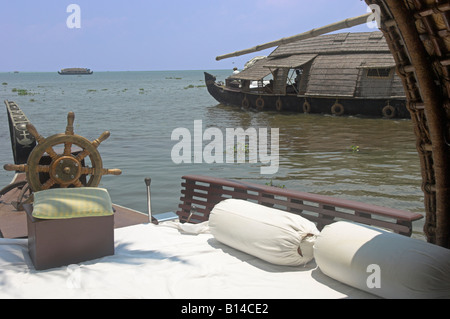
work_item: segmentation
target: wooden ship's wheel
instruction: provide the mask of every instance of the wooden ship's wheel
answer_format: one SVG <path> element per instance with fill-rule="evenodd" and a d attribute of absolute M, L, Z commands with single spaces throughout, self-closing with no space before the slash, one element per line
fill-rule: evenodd
<path fill-rule="evenodd" d="M 75 116 L 73 112 L 69 112 L 67 119 L 67 125 L 65 133 L 56 134 L 47 138 L 42 137 L 31 123 L 27 123 L 27 129 L 35 138 L 38 143 L 28 156 L 27 164 L 16 165 L 12 164 L 3 165 L 5 170 L 12 171 L 25 172 L 29 184 L 33 192 L 58 187 L 64 188 L 71 187 L 94 187 L 98 186 L 102 176 L 107 174 L 120 175 L 121 169 L 104 169 L 101 157 L 97 149 L 100 144 L 110 136 L 110 132 L 106 131 L 101 134 L 100 137 L 91 142 L 82 136 L 74 134 L 73 125 Z M 85 159 L 89 159 L 92 167 L 85 165 Z M 58 144 L 63 153 L 56 153 Z M 72 150 L 74 146 L 78 149 Z M 45 178 L 41 178 L 44 174 Z"/>

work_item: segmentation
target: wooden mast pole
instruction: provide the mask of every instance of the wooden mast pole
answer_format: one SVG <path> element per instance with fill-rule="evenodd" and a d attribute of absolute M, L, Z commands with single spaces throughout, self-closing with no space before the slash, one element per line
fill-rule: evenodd
<path fill-rule="evenodd" d="M 303 33 L 288 37 L 281 38 L 281 39 L 265 43 L 251 48 L 238 51 L 218 56 L 216 58 L 217 61 L 231 57 L 235 57 L 259 51 L 267 49 L 273 47 L 285 44 L 314 37 L 342 29 L 348 28 L 368 22 L 368 18 L 373 14 L 371 13 L 370 13 L 356 17 L 350 18 L 334 23 L 318 28 L 313 29 Z"/>

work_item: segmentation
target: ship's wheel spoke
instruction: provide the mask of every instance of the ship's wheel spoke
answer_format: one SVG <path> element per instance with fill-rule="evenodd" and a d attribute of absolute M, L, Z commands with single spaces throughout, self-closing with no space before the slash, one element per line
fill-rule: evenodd
<path fill-rule="evenodd" d="M 83 151 L 76 156 L 76 161 L 77 159 L 80 163 L 86 156 L 90 155 L 90 152 L 88 150 L 84 149 Z"/>
<path fill-rule="evenodd" d="M 41 189 L 44 190 L 48 189 L 53 186 L 56 182 L 52 179 L 47 180 L 43 185 L 42 183 Z"/>
<path fill-rule="evenodd" d="M 100 137 L 96 139 L 90 144 L 96 148 L 104 141 L 109 138 L 110 134 L 110 132 L 109 131 L 105 131 L 99 136 Z"/>
<path fill-rule="evenodd" d="M 29 123 L 26 126 L 26 127 L 29 132 L 36 140 L 38 144 L 41 144 L 45 142 L 47 140 L 44 137 L 39 134 L 37 130 L 34 126 L 33 124 Z"/>
<path fill-rule="evenodd" d="M 82 175 L 94 175 L 95 169 L 96 168 L 88 167 L 82 167 L 81 172 Z"/>
<path fill-rule="evenodd" d="M 36 172 L 41 173 L 49 173 L 50 171 L 50 166 L 44 165 L 38 165 L 36 171 Z"/>
<path fill-rule="evenodd" d="M 63 151 L 64 156 L 68 156 L 71 155 L 72 149 L 71 151 L 72 145 L 72 143 L 70 142 L 65 142 L 64 145 L 64 153 Z"/>
<path fill-rule="evenodd" d="M 75 116 L 73 112 L 69 112 L 68 115 L 67 120 L 67 124 L 65 134 L 68 135 L 74 135 L 74 129 L 73 125 Z"/>
<path fill-rule="evenodd" d="M 50 156 L 52 160 L 56 160 L 57 159 L 59 155 L 54 151 L 52 147 L 50 147 L 44 151 Z"/>
<path fill-rule="evenodd" d="M 18 164 L 20 165 L 14 164 L 5 164 L 4 167 L 5 170 L 10 171 L 15 171 L 26 172 L 28 171 L 28 167 L 27 164 Z"/>

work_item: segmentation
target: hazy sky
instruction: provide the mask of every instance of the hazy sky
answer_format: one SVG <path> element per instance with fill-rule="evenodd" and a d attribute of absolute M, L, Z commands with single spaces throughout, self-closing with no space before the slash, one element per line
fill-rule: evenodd
<path fill-rule="evenodd" d="M 88 67 L 95 71 L 184 70 L 230 69 L 235 66 L 241 68 L 252 56 L 269 54 L 273 49 L 242 57 L 216 61 L 215 56 L 251 47 L 266 42 L 293 35 L 348 18 L 365 14 L 367 9 L 366 2 L 359 0 L 261 0 L 257 1 L 243 0 L 228 0 L 224 1 L 210 0 L 68 0 L 0 0 L 0 72 L 21 71 L 54 71 L 68 67 Z M 67 19 L 73 13 L 66 10 L 70 4 L 77 4 L 80 9 L 80 28 L 68 28 Z M 374 31 L 365 24 L 345 31 L 359 32 Z"/>

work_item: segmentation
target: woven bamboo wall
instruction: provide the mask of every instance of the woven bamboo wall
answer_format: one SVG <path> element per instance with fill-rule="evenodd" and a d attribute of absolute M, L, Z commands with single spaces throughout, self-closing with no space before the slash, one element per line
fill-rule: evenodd
<path fill-rule="evenodd" d="M 316 57 L 311 68 L 306 94 L 309 96 L 329 96 L 331 95 L 343 97 L 352 97 L 356 96 L 361 97 L 372 97 L 376 96 L 395 97 L 405 97 L 403 87 L 399 83 L 401 82 L 398 76 L 395 74 L 386 79 L 367 78 L 363 67 L 367 66 L 376 67 L 381 66 L 390 68 L 396 66 L 391 53 L 349 53 L 347 54 L 342 54 L 320 55 Z M 374 89 L 381 86 L 386 90 L 379 90 L 374 94 L 358 94 L 362 92 L 355 92 L 359 89 L 361 80 L 367 81 L 370 87 Z"/>
<path fill-rule="evenodd" d="M 378 5 L 381 13 L 381 24 L 380 28 L 384 34 L 387 42 L 396 62 L 397 72 L 402 80 L 408 101 L 407 105 L 411 115 L 417 139 L 417 147 L 420 157 L 422 172 L 422 187 L 425 197 L 426 220 L 424 230 L 429 242 L 445 247 L 450 248 L 450 103 L 449 99 L 450 87 L 450 4 L 448 0 L 365 0 L 368 5 Z"/>

